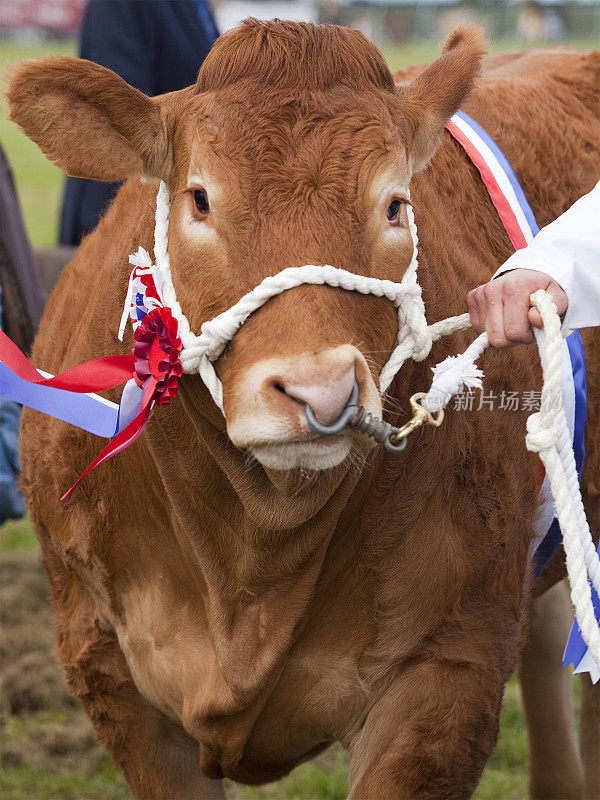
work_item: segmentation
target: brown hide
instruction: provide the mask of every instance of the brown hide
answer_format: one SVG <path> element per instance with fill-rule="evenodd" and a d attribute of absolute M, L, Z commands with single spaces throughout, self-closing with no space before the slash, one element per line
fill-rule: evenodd
<path fill-rule="evenodd" d="M 56 609 L 60 654 L 75 693 L 81 697 L 100 737 L 124 771 L 137 797 L 208 797 L 194 765 L 198 746 L 204 775 L 254 782 L 276 779 L 336 739 L 352 749 L 351 798 L 460 798 L 471 794 L 495 742 L 503 687 L 516 661 L 531 583 L 530 561 L 538 463 L 524 448 L 526 412 L 449 411 L 441 430 L 417 432 L 402 456 L 377 450 L 322 473 L 274 478 L 229 442 L 224 423 L 198 376 L 184 376 L 177 401 L 155 410 L 142 440 L 84 480 L 66 509 L 57 500 L 100 449 L 95 437 L 27 409 L 23 416 L 22 457 L 25 489 L 42 545 Z M 175 145 L 171 185 L 175 195 L 171 226 L 183 219 L 185 198 L 177 194 L 192 156 L 189 108 L 218 117 L 221 129 L 204 133 L 229 175 L 227 201 L 238 228 L 227 234 L 227 259 L 207 248 L 207 274 L 176 236 L 171 236 L 171 262 L 180 300 L 194 327 L 251 288 L 263 275 L 312 260 L 380 275 L 350 211 L 362 203 L 360 164 L 397 154 L 405 174 L 433 149 L 440 116 L 451 114 L 470 80 L 449 99 L 463 65 L 435 67 L 430 79 L 448 76 L 446 91 L 426 108 L 424 85 L 394 91 L 375 47 L 363 45 L 358 62 L 347 40 L 273 34 L 273 44 L 288 72 L 268 72 L 255 56 L 268 28 L 256 25 L 240 34 L 237 64 L 234 36 L 224 37 L 222 65 L 209 58 L 198 87 L 216 92 L 163 99 L 161 115 Z M 600 174 L 600 55 L 558 50 L 490 59 L 476 90 L 463 107 L 495 137 L 512 164 L 541 225 L 548 223 L 594 185 Z M 48 303 L 32 356 L 38 367 L 54 372 L 119 349 L 115 338 L 131 252 L 140 245 L 151 251 L 156 187 L 133 178 L 126 184 L 96 231 L 83 242 Z M 410 182 L 420 242 L 420 276 L 429 322 L 465 311 L 465 292 L 488 278 L 512 248 L 476 171 L 456 142 L 446 135 L 428 167 Z M 394 340 L 394 314 L 385 301 L 305 286 L 271 302 L 250 319 L 218 366 L 223 380 L 265 351 L 291 354 L 297 346 L 337 343 L 349 335 L 369 359 L 375 380 Z M 316 129 L 332 155 L 331 194 L 320 192 L 309 214 L 310 196 L 293 192 L 301 180 L 302 160 L 269 163 L 265 138 L 247 139 L 271 95 L 282 125 L 270 138 L 290 135 L 279 110 L 284 95 L 297 123 L 297 91 L 307 104 L 307 136 Z M 483 356 L 486 392 L 539 390 L 540 373 L 536 348 L 522 347 Z M 410 394 L 429 386 L 431 365 L 465 348 L 473 334 L 463 332 L 438 342 L 424 364 L 407 363 L 391 387 L 387 406 L 392 423 L 405 418 Z M 157 153 L 138 161 L 122 131 L 122 169 L 147 172 Z M 598 337 L 587 335 L 589 380 L 598 381 Z M 588 497 L 598 490 L 598 450 L 586 463 Z M 324 86 L 322 63 L 328 55 L 339 61 L 337 76 Z M 296 69 L 298 80 L 315 82 L 311 96 L 286 83 Z M 333 117 L 309 117 L 308 107 L 323 110 L 324 99 L 333 104 Z M 265 158 L 248 175 L 259 141 Z M 17 90 L 11 89 L 12 115 L 19 119 Z M 381 263 L 399 272 L 389 253 Z M 396 144 L 384 153 L 381 136 Z M 595 405 L 590 419 L 598 436 Z"/>

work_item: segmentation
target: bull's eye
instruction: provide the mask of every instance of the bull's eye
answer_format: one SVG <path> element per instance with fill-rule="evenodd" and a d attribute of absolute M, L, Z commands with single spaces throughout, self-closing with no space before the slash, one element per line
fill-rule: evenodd
<path fill-rule="evenodd" d="M 206 191 L 202 189 L 194 190 L 193 194 L 195 205 L 197 209 L 200 213 L 205 215 L 209 213 L 209 206 L 208 197 Z"/>
<path fill-rule="evenodd" d="M 390 223 L 397 223 L 399 219 L 399 213 L 401 205 L 401 201 L 398 199 L 394 199 L 388 207 L 386 212 L 387 218 Z"/>

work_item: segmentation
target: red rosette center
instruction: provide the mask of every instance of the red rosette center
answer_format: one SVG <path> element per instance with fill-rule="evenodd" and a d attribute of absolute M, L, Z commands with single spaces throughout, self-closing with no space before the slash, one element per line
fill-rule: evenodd
<path fill-rule="evenodd" d="M 160 307 L 152 310 L 144 317 L 134 334 L 135 344 L 132 352 L 135 358 L 134 378 L 139 387 L 145 388 L 150 379 L 156 382 L 153 398 L 156 404 L 166 404 L 177 395 L 179 379 L 183 372 L 179 356 L 183 345 L 177 334 L 178 324 L 168 308 Z"/>

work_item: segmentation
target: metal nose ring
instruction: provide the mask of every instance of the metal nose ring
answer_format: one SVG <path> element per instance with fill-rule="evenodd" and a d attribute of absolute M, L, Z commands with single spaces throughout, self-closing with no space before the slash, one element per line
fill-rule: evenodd
<path fill-rule="evenodd" d="M 337 420 L 332 425 L 323 425 L 317 419 L 312 408 L 309 404 L 305 404 L 305 412 L 307 421 L 310 427 L 316 432 L 324 436 L 331 436 L 339 433 L 351 422 L 358 412 L 358 408 L 357 404 L 359 392 L 358 384 L 355 380 L 348 400 Z"/>
<path fill-rule="evenodd" d="M 305 412 L 308 424 L 317 433 L 324 436 L 331 436 L 339 433 L 348 425 L 367 434 L 385 447 L 388 451 L 397 453 L 401 452 L 406 448 L 407 442 L 406 436 L 397 437 L 401 430 L 384 421 L 380 420 L 372 414 L 365 412 L 364 408 L 357 405 L 359 391 L 357 382 L 355 381 L 349 398 L 339 418 L 332 425 L 323 425 L 317 420 L 313 410 L 309 404 L 305 404 Z M 395 439 L 395 443 L 391 441 L 392 434 Z"/>

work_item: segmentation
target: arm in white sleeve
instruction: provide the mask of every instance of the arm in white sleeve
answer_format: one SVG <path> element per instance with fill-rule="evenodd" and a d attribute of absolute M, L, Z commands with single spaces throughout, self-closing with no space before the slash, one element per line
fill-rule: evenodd
<path fill-rule="evenodd" d="M 530 245 L 514 253 L 493 276 L 496 277 L 510 270 L 521 268 L 536 270 L 547 274 L 562 287 L 568 298 L 568 306 L 563 322 L 563 330 L 565 334 L 575 329 L 600 325 L 600 181 L 591 192 L 581 198 L 567 211 L 539 232 Z"/>

